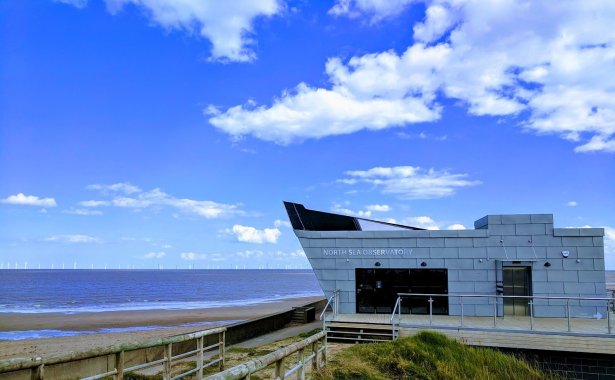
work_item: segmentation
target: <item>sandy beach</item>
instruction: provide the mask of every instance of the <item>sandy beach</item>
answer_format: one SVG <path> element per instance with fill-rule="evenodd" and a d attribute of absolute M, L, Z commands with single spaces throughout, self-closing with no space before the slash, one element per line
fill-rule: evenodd
<path fill-rule="evenodd" d="M 105 328 L 149 326 L 165 326 L 165 328 L 143 331 L 102 334 L 93 334 L 54 338 L 11 341 L 0 341 L 0 358 L 47 356 L 58 352 L 79 351 L 101 346 L 131 342 L 176 335 L 214 327 L 216 324 L 205 326 L 177 326 L 188 323 L 208 322 L 251 319 L 290 309 L 295 307 L 322 299 L 322 297 L 301 298 L 286 299 L 276 302 L 236 307 L 181 310 L 152 310 L 67 314 L 55 313 L 20 314 L 16 313 L 0 313 L 0 331 L 55 329 L 89 331 Z"/>

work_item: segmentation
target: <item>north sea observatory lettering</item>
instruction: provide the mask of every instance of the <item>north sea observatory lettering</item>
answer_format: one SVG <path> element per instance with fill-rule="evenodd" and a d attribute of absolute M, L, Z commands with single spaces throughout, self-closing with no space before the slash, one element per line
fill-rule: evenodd
<path fill-rule="evenodd" d="M 337 248 L 333 249 L 329 248 L 323 248 L 323 256 L 400 256 L 409 255 L 412 253 L 412 249 L 396 248 L 359 248 L 355 249 L 349 248 Z"/>

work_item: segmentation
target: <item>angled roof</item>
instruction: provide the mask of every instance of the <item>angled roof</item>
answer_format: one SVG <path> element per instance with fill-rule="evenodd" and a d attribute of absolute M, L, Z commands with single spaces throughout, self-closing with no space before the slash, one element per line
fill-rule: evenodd
<path fill-rule="evenodd" d="M 359 231 L 382 230 L 424 230 L 421 228 L 357 217 L 308 209 L 301 204 L 284 201 L 284 205 L 288 214 L 292 226 L 295 230 L 318 231 Z"/>

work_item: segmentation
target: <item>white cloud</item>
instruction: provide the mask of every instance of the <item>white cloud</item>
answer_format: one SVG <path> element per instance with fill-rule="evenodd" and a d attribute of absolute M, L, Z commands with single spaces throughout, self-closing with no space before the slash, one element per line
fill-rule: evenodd
<path fill-rule="evenodd" d="M 402 225 L 406 225 L 415 227 L 424 228 L 430 230 L 440 230 L 440 224 L 428 216 L 416 216 L 414 217 L 410 217 L 404 218 L 401 222 Z"/>
<path fill-rule="evenodd" d="M 46 241 L 56 242 L 69 244 L 88 243 L 102 243 L 102 240 L 99 238 L 86 235 L 78 234 L 69 234 L 67 235 L 56 235 L 50 236 L 44 239 Z"/>
<path fill-rule="evenodd" d="M 81 208 L 70 208 L 72 209 L 65 210 L 62 212 L 69 214 L 84 216 L 98 216 L 103 214 L 102 211 L 98 210 L 87 209 Z"/>
<path fill-rule="evenodd" d="M 155 189 L 148 191 L 143 191 L 137 187 L 129 184 L 117 184 L 113 185 L 90 185 L 88 188 L 101 190 L 112 196 L 112 200 L 95 200 L 83 201 L 78 204 L 84 207 L 94 207 L 111 206 L 120 208 L 143 209 L 153 207 L 169 207 L 180 211 L 185 214 L 194 215 L 210 219 L 224 217 L 234 215 L 241 215 L 245 213 L 239 209 L 239 205 L 225 204 L 207 200 L 198 200 L 183 198 L 177 198 L 164 192 L 159 189 Z M 130 195 L 126 195 L 129 191 Z M 114 193 L 107 193 L 111 191 Z"/>
<path fill-rule="evenodd" d="M 276 243 L 281 233 L 278 228 L 266 228 L 262 230 L 257 229 L 254 227 L 235 224 L 229 232 L 235 235 L 238 241 L 258 244 L 267 243 Z"/>
<path fill-rule="evenodd" d="M 201 260 L 205 259 L 209 256 L 207 254 L 203 254 L 191 252 L 182 252 L 180 255 L 181 259 L 184 260 L 188 261 Z"/>
<path fill-rule="evenodd" d="M 302 249 L 298 249 L 298 250 L 288 252 L 280 251 L 272 252 L 268 254 L 279 259 L 292 258 L 296 258 L 307 257 Z"/>
<path fill-rule="evenodd" d="M 369 15 L 372 22 L 377 22 L 385 18 L 395 16 L 406 8 L 406 7 L 415 0 L 337 0 L 333 7 L 329 11 L 328 13 L 335 16 L 345 16 L 353 18 L 358 17 L 363 14 Z"/>
<path fill-rule="evenodd" d="M 142 256 L 143 259 L 160 259 L 166 256 L 166 253 L 164 252 L 150 252 Z"/>
<path fill-rule="evenodd" d="M 297 249 L 299 250 L 293 251 L 290 254 L 291 257 L 306 257 L 306 256 L 305 252 L 301 249 Z"/>
<path fill-rule="evenodd" d="M 83 201 L 79 202 L 79 205 L 83 207 L 94 207 L 107 206 L 111 205 L 111 202 L 107 201 L 93 200 L 89 200 L 87 201 Z"/>
<path fill-rule="evenodd" d="M 607 136 L 596 135 L 591 137 L 591 139 L 586 143 L 582 145 L 575 148 L 575 152 L 589 152 L 596 151 L 615 152 L 615 139 L 613 139 L 613 133 Z"/>
<path fill-rule="evenodd" d="M 523 127 L 541 134 L 555 134 L 569 140 L 582 142 L 575 151 L 615 151 L 615 143 L 612 139 L 615 132 L 615 78 L 609 74 L 615 71 L 615 36 L 612 32 L 612 20 L 615 16 L 615 4 L 600 2 L 563 2 L 556 7 L 547 2 L 492 1 L 491 4 L 460 1 L 437 0 L 428 2 L 427 15 L 423 23 L 414 26 L 415 39 L 427 44 L 446 45 L 450 48 L 449 60 L 439 73 L 442 80 L 442 88 L 447 96 L 465 101 L 472 115 L 518 115 L 520 111 L 527 110 L 528 117 L 521 122 Z"/>
<path fill-rule="evenodd" d="M 222 111 L 211 108 L 211 124 L 236 138 L 246 135 L 283 144 L 304 139 L 346 134 L 365 129 L 377 130 L 437 120 L 441 114 L 437 98 L 447 98 L 466 108 L 471 115 L 505 117 L 517 122 L 521 128 L 540 134 L 551 134 L 576 143 L 576 152 L 615 152 L 615 50 L 615 36 L 612 25 L 615 14 L 615 2 L 559 2 L 499 0 L 482 1 L 446 0 L 425 0 L 425 19 L 413 25 L 414 43 L 400 54 L 391 51 L 352 57 L 346 63 L 337 58 L 330 58 L 325 68 L 331 85 L 318 88 L 301 82 L 293 91 L 285 92 L 269 106 L 241 105 Z M 369 17 L 386 16 L 402 10 L 407 2 L 361 1 L 338 1 L 331 12 L 337 14 L 364 14 Z"/>
<path fill-rule="evenodd" d="M 245 259 L 258 258 L 263 256 L 265 252 L 258 250 L 247 250 L 245 251 L 237 252 L 237 256 L 238 256 Z"/>
<path fill-rule="evenodd" d="M 251 102 L 222 111 L 212 106 L 205 110 L 210 117 L 209 123 L 237 139 L 248 134 L 263 140 L 284 144 L 306 139 L 348 134 L 363 130 L 380 130 L 415 123 L 433 121 L 440 117 L 440 108 L 434 102 L 438 82 L 434 75 L 434 68 L 445 62 L 448 49 L 441 47 L 426 48 L 419 46 L 408 49 L 401 57 L 392 51 L 352 58 L 346 65 L 338 58 L 328 59 L 326 69 L 331 88 L 315 88 L 301 82 L 294 90 L 285 92 L 269 106 L 259 106 Z"/>
<path fill-rule="evenodd" d="M 388 212 L 392 210 L 392 209 L 389 205 L 385 204 L 375 204 L 371 205 L 367 205 L 365 208 L 370 211 L 375 212 Z"/>
<path fill-rule="evenodd" d="M 605 240 L 610 240 L 611 244 L 615 243 L 615 228 L 614 228 L 606 226 L 602 228 L 606 229 L 605 230 Z M 611 253 L 615 253 L 615 245 L 611 245 L 613 246 L 610 246 L 610 251 Z"/>
<path fill-rule="evenodd" d="M 391 206 L 384 204 L 379 204 L 367 205 L 364 210 L 357 210 L 357 211 L 347 208 L 348 205 L 350 205 L 350 202 L 344 202 L 344 205 L 337 203 L 333 203 L 332 207 L 332 211 L 336 213 L 365 218 L 371 218 L 374 212 L 388 212 L 392 210 Z"/>
<path fill-rule="evenodd" d="M 577 206 L 578 205 L 576 201 L 570 201 L 566 203 L 566 206 L 573 207 Z"/>
<path fill-rule="evenodd" d="M 183 260 L 188 261 L 205 260 L 215 262 L 219 262 L 227 260 L 227 259 L 224 255 L 217 253 L 210 254 L 190 252 L 182 252 L 179 257 Z"/>
<path fill-rule="evenodd" d="M 347 215 L 351 216 L 355 216 L 365 218 L 370 218 L 372 214 L 372 210 L 359 210 L 355 211 L 348 208 L 340 204 L 336 203 L 334 203 L 331 210 L 335 213 Z"/>
<path fill-rule="evenodd" d="M 37 206 L 42 207 L 54 207 L 57 205 L 54 198 L 39 198 L 38 196 L 30 195 L 26 195 L 22 193 L 17 193 L 19 194 L 8 196 L 7 198 L 0 200 L 0 203 L 6 204 L 19 205 Z"/>
<path fill-rule="evenodd" d="M 278 219 L 274 221 L 274 227 L 278 228 L 283 227 L 291 228 L 291 224 L 290 222 L 285 220 L 280 220 Z"/>
<path fill-rule="evenodd" d="M 441 230 L 447 223 L 441 221 L 437 221 L 432 218 L 428 216 L 410 216 L 412 217 L 407 217 L 398 222 L 394 219 L 389 220 L 392 223 L 397 223 L 410 226 L 422 228 L 430 230 Z M 445 229 L 450 230 L 464 230 L 467 228 L 463 225 L 458 223 L 448 225 Z"/>
<path fill-rule="evenodd" d="M 256 1 L 246 0 L 221 1 L 217 0 L 106 0 L 107 8 L 111 14 L 116 15 L 127 5 L 131 5 L 142 11 L 152 22 L 167 30 L 178 30 L 193 35 L 197 34 L 209 40 L 212 44 L 211 53 L 212 59 L 224 61 L 248 62 L 253 60 L 257 57 L 251 47 L 256 43 L 252 40 L 254 20 L 260 17 L 271 17 L 284 11 L 285 7 L 281 0 L 262 0 Z M 87 0 L 55 0 L 82 8 L 87 4 Z"/>
<path fill-rule="evenodd" d="M 126 183 L 104 184 L 96 184 L 88 185 L 85 189 L 92 190 L 96 190 L 100 191 L 104 193 L 119 193 L 130 194 L 137 193 L 142 191 L 140 188 L 129 183 L 125 182 Z"/>
<path fill-rule="evenodd" d="M 355 185 L 361 183 L 369 184 L 377 188 L 381 188 L 383 193 L 393 194 L 403 199 L 422 199 L 439 198 L 453 195 L 458 188 L 479 185 L 480 181 L 466 179 L 468 174 L 452 174 L 445 170 L 439 171 L 432 169 L 426 170 L 419 167 L 405 166 L 397 166 L 395 167 L 376 167 L 366 170 L 361 170 L 347 171 L 345 174 L 349 177 L 338 180 L 338 182 L 349 185 Z"/>

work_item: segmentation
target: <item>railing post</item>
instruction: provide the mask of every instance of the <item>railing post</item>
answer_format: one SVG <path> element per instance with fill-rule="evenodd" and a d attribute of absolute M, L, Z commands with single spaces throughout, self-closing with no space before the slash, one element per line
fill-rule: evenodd
<path fill-rule="evenodd" d="M 397 322 L 393 321 L 392 326 L 392 340 L 396 340 L 396 323 Z"/>
<path fill-rule="evenodd" d="M 277 379 L 284 380 L 285 378 L 285 372 L 283 364 L 284 358 L 279 359 L 281 360 L 276 361 L 275 366 L 275 371 L 274 378 L 277 380 Z"/>
<path fill-rule="evenodd" d="M 170 343 L 165 346 L 165 360 L 163 368 L 163 380 L 169 380 L 171 377 L 171 371 L 172 349 L 172 344 Z"/>
<path fill-rule="evenodd" d="M 204 354 L 203 350 L 204 346 L 204 336 L 203 336 L 197 339 L 198 358 L 197 359 L 197 369 L 198 367 L 197 376 L 197 380 L 202 380 L 203 378 L 203 366 Z"/>
<path fill-rule="evenodd" d="M 339 292 L 340 291 L 336 290 L 335 295 L 335 305 L 334 316 L 338 316 L 337 315 L 339 312 Z"/>
<path fill-rule="evenodd" d="M 219 356 L 220 360 L 219 365 L 219 371 L 223 371 L 224 370 L 225 358 L 225 332 L 224 331 L 220 333 L 219 334 Z"/>
<path fill-rule="evenodd" d="M 497 296 L 495 296 L 493 304 L 494 305 L 493 312 L 494 310 L 493 317 L 493 324 L 494 328 L 496 328 L 497 318 L 497 302 L 498 304 Z"/>
<path fill-rule="evenodd" d="M 534 316 L 533 309 L 533 302 L 530 298 L 529 304 L 530 320 L 530 330 L 533 330 L 533 320 Z"/>
<path fill-rule="evenodd" d="M 431 326 L 432 322 L 432 310 L 433 300 L 431 296 L 430 296 L 428 301 L 429 303 L 429 323 Z"/>
<path fill-rule="evenodd" d="M 327 338 L 326 334 L 323 338 L 324 349 L 322 353 L 322 357 L 321 358 L 323 363 L 323 367 L 326 365 L 327 361 L 327 354 L 328 346 L 327 342 Z"/>
<path fill-rule="evenodd" d="M 569 299 L 567 299 L 566 302 L 566 310 L 567 318 L 568 332 L 572 331 L 571 330 L 571 321 L 570 310 Z"/>
<path fill-rule="evenodd" d="M 34 369 L 34 373 L 32 373 L 31 379 L 34 380 L 43 380 L 44 376 L 44 363 L 42 363 Z"/>
<path fill-rule="evenodd" d="M 461 315 L 461 327 L 465 326 L 464 325 L 464 309 L 463 296 L 460 296 Z"/>
<path fill-rule="evenodd" d="M 305 361 L 304 348 L 303 348 L 299 350 L 298 355 L 298 363 L 300 364 L 300 368 L 297 375 L 297 379 L 300 380 L 305 380 Z"/>
<path fill-rule="evenodd" d="M 312 378 L 318 369 L 318 346 L 317 341 L 316 341 L 312 343 L 312 353 L 314 356 L 312 360 Z"/>
<path fill-rule="evenodd" d="M 124 376 L 124 351 L 121 351 L 115 354 L 115 367 L 117 374 L 116 372 L 115 379 L 118 380 L 123 380 Z"/>

